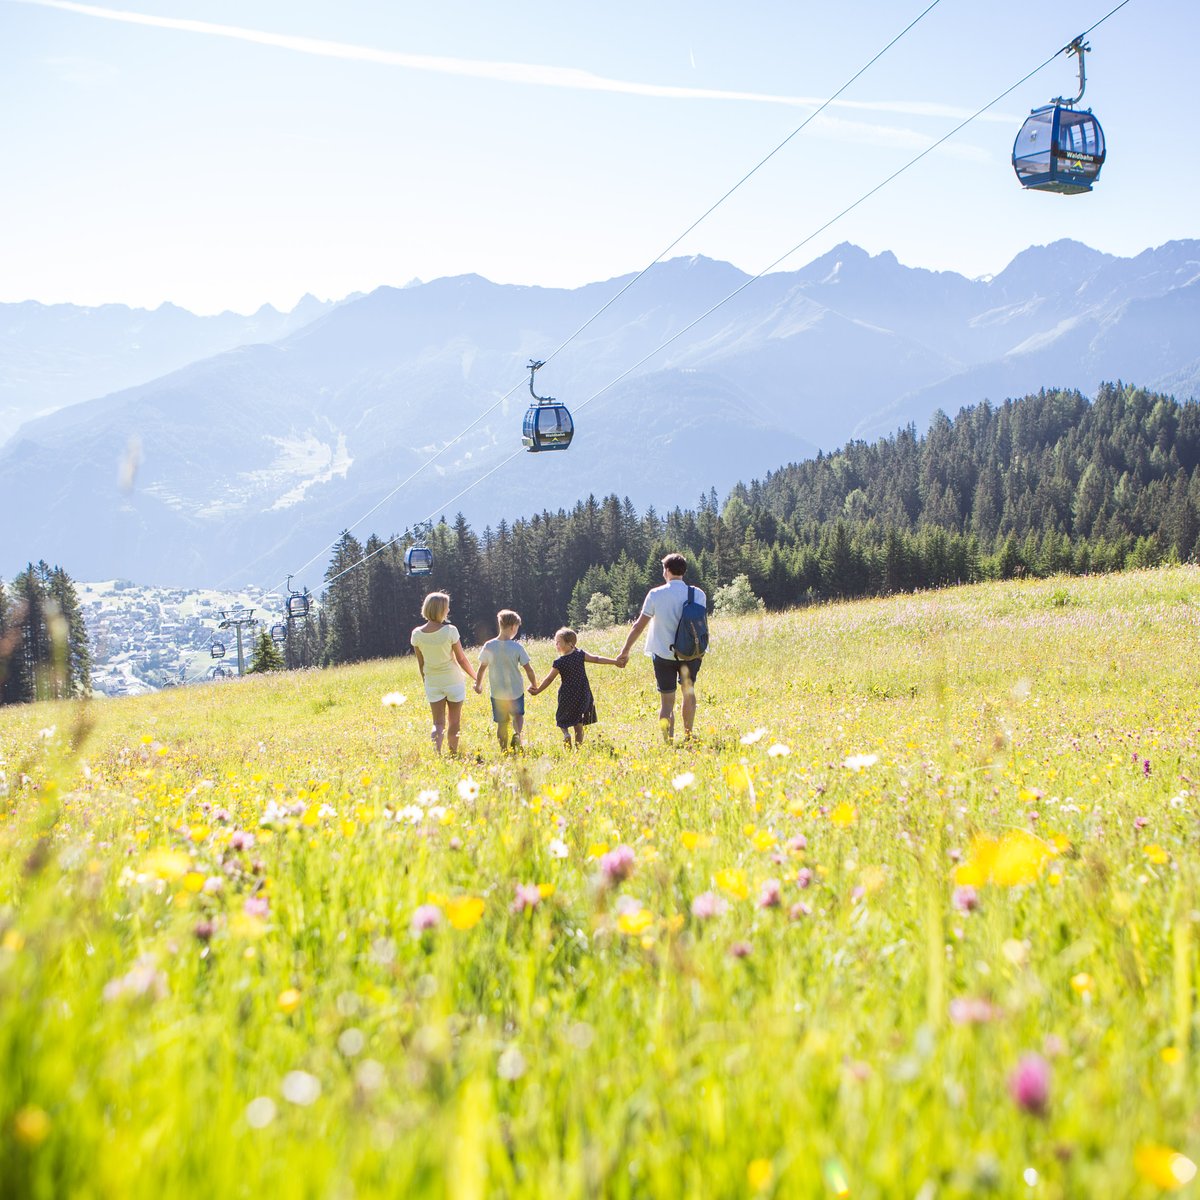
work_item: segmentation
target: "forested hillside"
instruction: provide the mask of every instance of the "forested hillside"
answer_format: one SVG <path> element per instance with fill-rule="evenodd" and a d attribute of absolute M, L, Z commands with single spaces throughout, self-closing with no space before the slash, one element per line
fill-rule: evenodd
<path fill-rule="evenodd" d="M 62 568 L 39 561 L 17 574 L 8 589 L 0 580 L 0 705 L 84 695 L 90 691 L 91 654 L 89 640 L 73 580 Z"/>
<path fill-rule="evenodd" d="M 597 592 L 610 598 L 617 621 L 632 618 L 646 589 L 660 581 L 659 558 L 669 550 L 681 550 L 696 564 L 689 576 L 712 592 L 744 573 L 768 607 L 1019 575 L 1098 572 L 1192 558 L 1200 552 L 1200 407 L 1118 383 L 1103 385 L 1093 403 L 1075 391 L 1045 391 L 996 406 L 986 403 L 962 410 L 953 421 L 939 412 L 923 436 L 912 425 L 874 443 L 860 441 L 735 488 L 722 507 L 715 493 L 702 496 L 694 509 L 642 513 L 616 495 L 474 532 L 463 518 L 436 526 L 431 542 L 437 561 L 432 577 L 407 578 L 402 563 L 404 543 L 343 535 L 325 576 L 330 582 L 308 652 L 330 663 L 403 653 L 424 592 L 434 587 L 451 591 L 454 620 L 468 641 L 490 636 L 496 609 L 511 605 L 523 614 L 527 634 L 547 636 L 561 623 L 584 624 L 589 600 Z"/>

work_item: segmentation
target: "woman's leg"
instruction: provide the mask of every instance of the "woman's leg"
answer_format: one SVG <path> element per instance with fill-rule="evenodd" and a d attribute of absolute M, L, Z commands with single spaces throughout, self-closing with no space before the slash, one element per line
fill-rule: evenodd
<path fill-rule="evenodd" d="M 446 710 L 447 700 L 430 701 L 432 721 L 431 739 L 437 752 L 441 753 L 446 723 Z"/>
<path fill-rule="evenodd" d="M 457 754 L 458 750 L 460 721 L 463 701 L 457 702 L 446 700 L 447 714 L 447 725 L 446 732 L 448 747 L 451 754 Z"/>

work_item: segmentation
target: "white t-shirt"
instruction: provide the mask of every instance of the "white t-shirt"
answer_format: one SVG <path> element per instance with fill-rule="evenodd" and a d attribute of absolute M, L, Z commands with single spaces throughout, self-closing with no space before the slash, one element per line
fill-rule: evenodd
<path fill-rule="evenodd" d="M 525 682 L 520 669 L 531 662 L 524 645 L 514 639 L 497 637 L 486 642 L 480 654 L 480 667 L 487 665 L 490 669 L 490 695 L 496 699 L 515 699 L 524 695 Z"/>
<path fill-rule="evenodd" d="M 645 655 L 674 660 L 672 646 L 688 593 L 690 585 L 681 579 L 674 579 L 667 583 L 653 589 L 647 594 L 641 611 L 643 615 L 651 618 L 647 633 Z M 694 599 L 707 607 L 706 594 L 698 587 L 694 587 Z"/>
<path fill-rule="evenodd" d="M 424 661 L 424 677 L 427 685 L 455 685 L 463 682 L 464 676 L 453 653 L 453 646 L 460 641 L 459 630 L 452 624 L 447 623 L 431 633 L 416 628 L 411 634 L 410 645 L 421 650 Z"/>

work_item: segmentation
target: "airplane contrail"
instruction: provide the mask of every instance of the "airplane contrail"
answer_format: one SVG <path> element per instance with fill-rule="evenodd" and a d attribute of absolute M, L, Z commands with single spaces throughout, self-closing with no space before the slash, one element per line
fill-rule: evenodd
<path fill-rule="evenodd" d="M 575 68 L 412 54 L 330 40 L 279 33 L 185 18 L 166 17 L 79 3 L 74 0 L 10 0 L 16 2 L 112 21 L 237 40 L 322 57 L 374 63 L 417 71 L 527 85 L 660 98 L 752 102 L 813 109 L 824 103 L 823 99 L 765 93 L 653 84 L 609 78 Z M 911 116 L 963 119 L 970 112 L 951 106 L 918 102 L 835 100 L 834 107 Z M 1011 123 L 1012 117 L 988 113 L 979 119 Z"/>

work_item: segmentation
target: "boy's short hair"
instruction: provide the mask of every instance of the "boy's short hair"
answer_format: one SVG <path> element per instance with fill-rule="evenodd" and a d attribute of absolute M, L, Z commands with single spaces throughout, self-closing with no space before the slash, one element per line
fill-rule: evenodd
<path fill-rule="evenodd" d="M 662 567 L 674 575 L 682 577 L 686 574 L 687 566 L 687 560 L 682 554 L 675 552 L 666 555 L 662 560 Z"/>
<path fill-rule="evenodd" d="M 509 609 L 502 609 L 497 614 L 497 619 L 498 627 L 502 630 L 506 628 L 519 627 L 522 622 L 520 614 L 513 610 Z"/>
<path fill-rule="evenodd" d="M 554 637 L 556 641 L 560 639 L 574 646 L 577 642 L 577 634 L 575 630 L 569 627 L 563 627 L 556 631 Z"/>
<path fill-rule="evenodd" d="M 421 615 L 430 621 L 444 621 L 448 613 L 450 605 L 450 597 L 448 593 L 439 591 L 427 594 L 421 606 Z"/>

